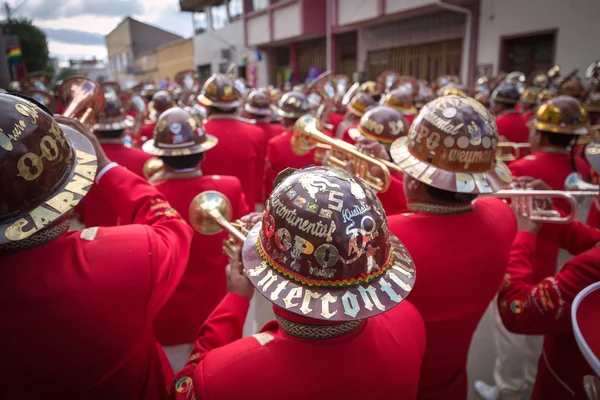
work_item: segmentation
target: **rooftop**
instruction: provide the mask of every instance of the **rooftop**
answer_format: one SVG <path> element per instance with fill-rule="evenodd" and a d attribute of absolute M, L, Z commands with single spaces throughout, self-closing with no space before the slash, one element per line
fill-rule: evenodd
<path fill-rule="evenodd" d="M 214 6 L 223 4 L 225 0 L 179 0 L 180 8 L 182 12 L 194 12 L 199 11 L 206 7 Z"/>

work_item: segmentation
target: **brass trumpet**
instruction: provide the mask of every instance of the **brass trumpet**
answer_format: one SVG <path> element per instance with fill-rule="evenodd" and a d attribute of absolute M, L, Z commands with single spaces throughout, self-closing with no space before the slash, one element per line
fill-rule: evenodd
<path fill-rule="evenodd" d="M 592 184 L 584 181 L 582 175 L 576 172 L 572 172 L 565 180 L 565 191 L 573 193 L 584 193 L 588 196 L 598 196 L 600 193 L 600 185 Z"/>
<path fill-rule="evenodd" d="M 98 82 L 81 76 L 73 76 L 64 80 L 58 90 L 58 96 L 64 104 L 68 104 L 63 114 L 66 117 L 73 118 L 82 111 L 83 115 L 79 118 L 80 123 L 93 125 L 94 116 L 103 110 L 105 100 L 103 88 Z"/>
<path fill-rule="evenodd" d="M 578 203 L 577 196 L 581 192 L 570 192 L 554 190 L 540 190 L 518 189 L 506 189 L 485 196 L 506 199 L 511 199 L 512 203 L 517 203 L 519 209 L 532 221 L 546 223 L 566 224 L 576 219 L 578 214 Z M 566 216 L 562 216 L 559 211 L 540 207 L 539 203 L 549 198 L 558 198 L 566 200 L 571 207 L 571 212 Z"/>
<path fill-rule="evenodd" d="M 344 168 L 350 163 L 352 167 L 352 173 L 372 189 L 378 192 L 385 192 L 389 187 L 391 179 L 389 169 L 382 161 L 359 151 L 353 146 L 341 140 L 331 138 L 323 133 L 320 129 L 321 125 L 320 121 L 315 117 L 307 114 L 298 119 L 295 124 L 291 141 L 292 151 L 298 155 L 305 155 L 313 149 L 318 149 L 331 152 L 326 165 Z M 374 176 L 369 170 L 374 166 L 382 171 L 382 177 Z"/>
<path fill-rule="evenodd" d="M 525 143 L 503 142 L 499 142 L 498 144 L 496 158 L 499 160 L 506 162 L 510 162 L 515 161 L 519 159 L 521 154 L 521 149 L 530 149 L 531 147 L 530 143 Z M 505 149 L 510 150 L 510 153 L 506 152 Z"/>
<path fill-rule="evenodd" d="M 162 171 L 164 168 L 164 163 L 160 158 L 156 157 L 152 157 L 145 162 L 143 168 L 143 174 L 146 179 L 150 182 L 155 182 L 151 179 L 156 176 L 158 172 Z"/>
<path fill-rule="evenodd" d="M 242 244 L 246 239 L 248 232 L 246 225 L 241 221 L 230 222 L 233 214 L 231 203 L 223 194 L 217 191 L 208 190 L 198 194 L 192 201 L 189 207 L 189 213 L 190 223 L 195 230 L 200 233 L 206 235 L 212 235 L 217 234 L 225 230 L 229 233 L 229 237 L 223 243 L 223 252 L 230 258 L 234 256 L 236 246 Z"/>

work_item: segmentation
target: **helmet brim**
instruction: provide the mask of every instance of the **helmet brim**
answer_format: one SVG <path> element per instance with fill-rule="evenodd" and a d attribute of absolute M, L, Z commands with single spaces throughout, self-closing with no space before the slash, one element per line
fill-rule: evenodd
<path fill-rule="evenodd" d="M 156 147 L 154 139 L 151 139 L 145 142 L 142 146 L 143 151 L 154 156 L 184 156 L 206 152 L 214 147 L 218 144 L 218 139 L 214 136 L 210 135 L 206 135 L 206 139 L 203 143 L 192 146 L 185 147 L 185 143 L 170 146 L 161 145 L 164 147 Z"/>
<path fill-rule="evenodd" d="M 390 234 L 389 241 L 391 245 L 391 257 L 386 270 L 383 274 L 368 283 L 349 287 L 311 286 L 303 285 L 281 273 L 266 262 L 259 252 L 257 243 L 262 225 L 260 221 L 250 231 L 244 243 L 242 253 L 244 271 L 258 292 L 273 304 L 291 313 L 315 319 L 329 321 L 352 321 L 372 317 L 390 310 L 406 298 L 414 286 L 415 272 L 413 260 L 407 250 L 397 237 Z M 365 300 L 370 303 L 365 306 Z"/>
<path fill-rule="evenodd" d="M 42 230 L 58 221 L 71 212 L 74 208 L 89 191 L 94 181 L 97 171 L 97 160 L 95 151 L 91 142 L 81 133 L 65 125 L 60 126 L 73 150 L 74 163 L 67 178 L 48 198 L 38 206 L 27 212 L 22 213 L 15 217 L 0 223 L 0 245 L 23 240 Z M 53 199 L 57 199 L 55 203 L 60 204 L 59 209 L 51 206 Z M 64 200 L 65 195 L 73 199 L 68 201 Z"/>

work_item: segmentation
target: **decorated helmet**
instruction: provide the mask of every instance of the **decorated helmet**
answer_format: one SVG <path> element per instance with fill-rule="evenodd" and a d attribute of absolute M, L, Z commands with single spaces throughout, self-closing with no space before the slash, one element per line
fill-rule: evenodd
<path fill-rule="evenodd" d="M 115 131 L 127 129 L 133 127 L 134 123 L 134 118 L 127 115 L 120 99 L 115 94 L 105 95 L 105 101 L 103 110 L 99 114 L 93 128 L 95 132 Z"/>
<path fill-rule="evenodd" d="M 559 96 L 549 100 L 549 101 L 538 108 L 535 115 L 529 124 L 537 130 L 542 132 L 577 135 L 586 135 L 590 133 L 589 127 L 590 123 L 588 114 L 586 110 L 578 100 L 569 96 Z"/>
<path fill-rule="evenodd" d="M 218 73 L 220 74 L 214 74 L 204 83 L 202 92 L 198 97 L 198 101 L 203 105 L 209 107 L 216 107 L 226 109 L 232 109 L 237 108 L 240 104 L 240 100 L 241 96 L 240 92 L 236 89 L 234 81 L 226 75 Z"/>
<path fill-rule="evenodd" d="M 489 106 L 489 94 L 483 91 L 479 92 L 478 92 L 474 95 L 474 99 L 481 103 L 484 107 L 488 108 Z"/>
<path fill-rule="evenodd" d="M 157 156 L 183 156 L 200 153 L 204 152 L 212 148 L 218 143 L 218 139 L 212 135 L 207 135 L 203 127 L 196 118 L 187 111 L 177 106 L 166 111 L 159 117 L 154 130 L 154 138 L 144 143 L 143 150 L 147 153 Z"/>
<path fill-rule="evenodd" d="M 591 92 L 588 96 L 583 104 L 584 108 L 588 111 L 589 116 L 591 125 L 595 126 L 600 125 L 600 92 Z"/>
<path fill-rule="evenodd" d="M 516 85 L 504 82 L 494 90 L 491 97 L 492 102 L 497 103 L 514 106 L 520 101 L 521 95 Z"/>
<path fill-rule="evenodd" d="M 600 375 L 600 338 L 598 334 L 598 327 L 600 304 L 600 282 L 596 282 L 582 290 L 575 298 L 571 306 L 571 316 L 574 335 L 580 350 L 586 360 L 597 376 Z"/>
<path fill-rule="evenodd" d="M 374 98 L 377 98 L 382 95 L 383 91 L 383 87 L 378 82 L 372 81 L 367 81 L 363 83 L 359 87 L 358 91 L 366 94 Z"/>
<path fill-rule="evenodd" d="M 425 104 L 429 103 L 429 102 L 434 100 L 436 97 L 435 93 L 432 88 L 426 87 L 422 87 L 417 95 L 414 99 L 415 101 L 415 107 L 419 110 L 423 108 Z"/>
<path fill-rule="evenodd" d="M 361 118 L 367 110 L 371 107 L 377 106 L 377 104 L 373 97 L 363 92 L 359 92 L 353 96 L 347 106 L 347 110 L 351 113 Z"/>
<path fill-rule="evenodd" d="M 445 85 L 439 88 L 437 95 L 440 96 L 454 95 L 463 97 L 468 96 L 469 92 L 469 88 L 465 85 L 455 82 L 450 82 Z"/>
<path fill-rule="evenodd" d="M 251 229 L 243 246 L 244 269 L 249 279 L 262 295 L 285 311 L 315 319 L 333 321 L 349 321 L 367 318 L 391 309 L 404 299 L 413 287 L 415 275 L 412 260 L 406 249 L 395 236 L 390 233 L 384 211 L 375 194 L 358 179 L 342 169 L 323 167 L 308 167 L 286 175 L 275 188 L 266 202 L 262 220 Z"/>
<path fill-rule="evenodd" d="M 78 201 L 86 195 L 96 175 L 96 157 L 92 144 L 80 133 L 69 127 L 60 125 L 35 101 L 7 94 L 0 94 L 0 112 L 2 116 L 0 135 L 0 162 L 2 169 L 0 176 L 0 245 L 3 250 L 20 247 L 19 241 L 24 241 L 41 230 L 57 222 L 74 208 Z M 34 246 L 35 240 L 31 237 L 29 244 Z"/>
<path fill-rule="evenodd" d="M 576 98 L 580 98 L 584 91 L 584 88 L 580 80 L 575 78 L 571 78 L 564 81 L 560 86 L 559 91 L 561 95 L 571 96 Z"/>
<path fill-rule="evenodd" d="M 588 144 L 585 150 L 585 155 L 588 162 L 592 168 L 596 173 L 600 174 L 600 142 L 595 142 Z"/>
<path fill-rule="evenodd" d="M 152 107 L 157 111 L 155 112 L 159 115 L 172 107 L 173 107 L 173 102 L 171 97 L 167 91 L 162 90 L 155 93 L 152 97 Z"/>
<path fill-rule="evenodd" d="M 155 85 L 151 84 L 148 84 L 143 86 L 141 90 L 140 95 L 150 100 L 158 90 Z"/>
<path fill-rule="evenodd" d="M 483 105 L 473 98 L 452 95 L 438 98 L 424 106 L 412 124 L 407 137 L 400 138 L 392 144 L 390 152 L 394 162 L 402 168 L 406 174 L 428 185 L 447 191 L 459 193 L 492 193 L 507 187 L 513 178 L 505 163 L 496 160 L 496 154 L 498 135 L 495 119 Z"/>
<path fill-rule="evenodd" d="M 277 115 L 284 118 L 295 119 L 299 118 L 303 115 L 307 114 L 310 110 L 310 106 L 308 102 L 307 98 L 304 94 L 300 92 L 296 92 L 292 91 L 284 94 L 280 99 L 278 103 L 276 111 Z"/>
<path fill-rule="evenodd" d="M 269 92 L 270 102 L 275 104 L 280 100 L 284 93 L 283 92 L 283 91 L 277 88 L 272 88 L 274 89 L 270 89 Z"/>
<path fill-rule="evenodd" d="M 537 100 L 537 102 L 538 106 L 539 106 L 548 102 L 549 100 L 559 96 L 559 93 L 554 89 L 542 89 L 538 95 Z"/>
<path fill-rule="evenodd" d="M 248 113 L 252 115 L 261 116 L 267 116 L 271 115 L 272 111 L 270 108 L 270 99 L 268 91 L 261 89 L 255 89 L 250 92 L 247 98 L 244 106 L 244 110 Z"/>
<path fill-rule="evenodd" d="M 371 138 L 376 140 L 387 148 L 398 138 L 407 135 L 409 125 L 400 112 L 393 108 L 388 106 L 379 106 L 371 109 L 363 115 L 358 126 L 349 130 L 349 134 L 352 139 L 356 141 L 361 137 Z"/>
<path fill-rule="evenodd" d="M 382 105 L 391 107 L 397 110 L 404 115 L 414 115 L 418 112 L 414 105 L 412 91 L 407 90 L 404 88 L 399 88 L 391 91 L 385 96 L 382 102 Z"/>
<path fill-rule="evenodd" d="M 540 89 L 536 87 L 533 86 L 526 88 L 520 98 L 520 103 L 521 103 L 525 105 L 536 105 L 538 96 L 540 93 Z"/>

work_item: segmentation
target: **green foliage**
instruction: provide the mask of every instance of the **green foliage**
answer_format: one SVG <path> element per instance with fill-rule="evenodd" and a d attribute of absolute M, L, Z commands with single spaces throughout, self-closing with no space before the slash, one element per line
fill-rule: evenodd
<path fill-rule="evenodd" d="M 52 66 L 49 57 L 49 53 L 47 39 L 45 33 L 37 27 L 33 25 L 32 21 L 26 18 L 9 19 L 2 23 L 6 33 L 16 34 L 19 38 L 25 66 L 28 72 L 45 71 L 52 72 Z"/>

